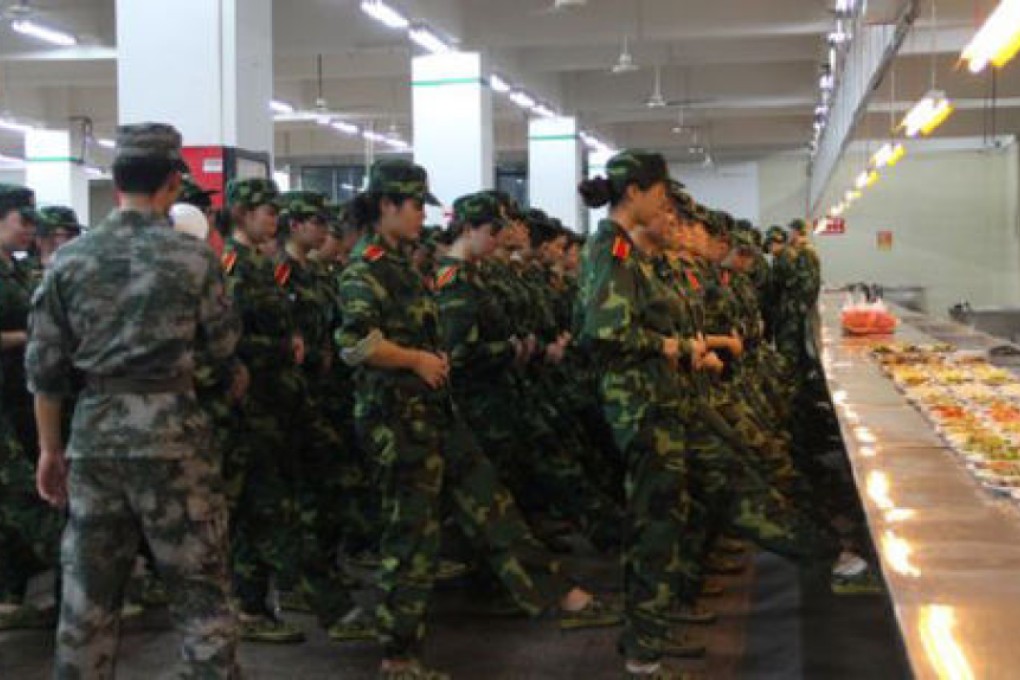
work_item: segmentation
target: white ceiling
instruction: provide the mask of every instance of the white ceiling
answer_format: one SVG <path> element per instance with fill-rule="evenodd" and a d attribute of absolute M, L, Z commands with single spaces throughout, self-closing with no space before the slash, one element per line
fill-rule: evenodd
<path fill-rule="evenodd" d="M 688 148 L 696 142 L 709 148 L 716 159 L 748 159 L 778 152 L 803 152 L 811 134 L 819 67 L 825 57 L 825 37 L 834 25 L 831 0 L 589 0 L 584 7 L 561 13 L 547 13 L 551 0 L 387 0 L 392 4 L 456 38 L 463 49 L 484 51 L 498 70 L 566 113 L 579 116 L 584 126 L 618 146 L 643 146 L 662 150 L 675 160 L 689 160 Z M 308 108 L 316 98 L 316 58 L 324 57 L 324 94 L 332 109 L 384 129 L 395 128 L 410 138 L 410 45 L 403 35 L 380 26 L 358 10 L 359 0 L 275 0 L 274 5 L 275 96 Z M 116 124 L 114 0 L 34 0 L 41 21 L 75 32 L 83 46 L 55 52 L 0 25 L 0 111 L 58 126 L 70 116 L 89 116 L 100 135 L 109 135 Z M 936 50 L 939 79 L 952 96 L 967 102 L 940 135 L 975 135 L 988 126 L 984 98 L 989 83 L 954 69 L 959 50 L 974 30 L 975 4 L 990 9 L 993 0 L 938 0 L 939 38 Z M 930 65 L 930 0 L 922 0 L 918 28 L 896 63 L 897 93 L 894 110 L 904 109 L 927 89 Z M 277 156 L 352 155 L 362 152 L 359 142 L 303 124 L 280 124 L 277 129 Z M 524 150 L 526 121 L 520 110 L 498 97 L 496 120 L 497 147 L 505 157 Z M 1010 68 L 999 76 L 999 132 L 1016 132 L 1020 92 L 1020 69 Z M 650 109 L 644 105 L 653 88 L 654 67 L 660 67 L 665 99 L 684 101 L 684 134 L 674 134 L 681 108 Z M 626 33 L 640 70 L 626 75 L 610 74 Z M 894 16 L 901 0 L 870 0 L 869 19 L 878 23 Z M 889 114 L 875 111 L 860 132 L 882 137 Z M 872 108 L 889 109 L 888 77 Z M 10 150 L 13 138 L 0 132 L 0 154 Z"/>

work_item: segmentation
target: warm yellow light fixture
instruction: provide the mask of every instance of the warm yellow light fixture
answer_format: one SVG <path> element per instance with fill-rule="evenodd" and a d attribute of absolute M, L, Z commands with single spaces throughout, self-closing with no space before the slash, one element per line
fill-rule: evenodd
<path fill-rule="evenodd" d="M 905 156 L 906 152 L 904 145 L 900 143 L 893 144 L 892 142 L 886 142 L 872 157 L 872 165 L 877 171 L 886 167 L 893 167 Z"/>
<path fill-rule="evenodd" d="M 962 53 L 962 59 L 968 62 L 968 69 L 975 74 L 984 70 L 990 62 L 999 69 L 1010 61 L 1020 50 L 1020 0 L 1002 0 Z"/>
<path fill-rule="evenodd" d="M 917 103 L 905 117 L 900 126 L 905 132 L 908 137 L 915 137 L 919 134 L 928 135 L 941 125 L 952 113 L 954 109 L 953 105 L 946 97 L 944 92 L 937 90 L 931 90 Z"/>

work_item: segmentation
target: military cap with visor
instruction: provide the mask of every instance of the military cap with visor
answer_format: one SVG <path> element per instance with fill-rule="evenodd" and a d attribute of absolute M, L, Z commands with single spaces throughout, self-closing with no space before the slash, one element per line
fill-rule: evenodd
<path fill-rule="evenodd" d="M 628 149 L 617 154 L 610 158 L 606 165 L 606 176 L 615 189 L 621 192 L 631 183 L 637 183 L 641 186 L 648 187 L 660 181 L 665 182 L 669 181 L 669 171 L 664 157 L 660 154 L 638 149 Z"/>
<path fill-rule="evenodd" d="M 435 206 L 441 205 L 437 198 L 430 192 L 427 171 L 422 167 L 405 160 L 395 159 L 389 159 L 375 162 L 370 170 L 367 192 L 378 194 L 406 196 L 421 200 L 423 203 Z"/>
<path fill-rule="evenodd" d="M 128 159 L 168 160 L 175 169 L 183 173 L 189 172 L 189 168 L 183 159 L 182 150 L 182 138 L 180 132 L 170 124 L 149 122 L 118 126 L 115 144 L 115 156 L 117 160 Z"/>
<path fill-rule="evenodd" d="M 246 179 L 236 179 L 229 181 L 226 190 L 226 203 L 231 206 L 239 205 L 248 208 L 256 208 L 262 205 L 272 205 L 279 208 L 279 201 L 280 193 L 276 184 L 272 179 L 258 178 L 248 178 Z"/>
<path fill-rule="evenodd" d="M 453 218 L 456 223 L 468 223 L 475 225 L 491 224 L 497 230 L 507 226 L 507 210 L 504 203 L 496 193 L 489 191 L 483 191 L 459 197 L 453 204 Z"/>
<path fill-rule="evenodd" d="M 786 243 L 788 239 L 788 235 L 782 227 L 773 224 L 766 232 L 765 237 L 765 245 L 767 246 L 776 243 Z"/>
<path fill-rule="evenodd" d="M 281 215 L 291 219 L 303 220 L 317 217 L 327 223 L 332 217 L 324 195 L 313 191 L 299 190 L 286 192 L 280 195 L 278 200 L 281 210 Z"/>
<path fill-rule="evenodd" d="M 32 189 L 19 185 L 0 183 L 0 217 L 6 216 L 12 210 L 18 211 L 24 219 L 36 224 L 41 221 L 41 217 L 35 208 L 35 194 Z"/>
<path fill-rule="evenodd" d="M 59 230 L 69 231 L 77 235 L 87 228 L 79 222 L 77 215 L 72 208 L 64 206 L 47 206 L 38 210 L 40 220 L 37 224 L 37 235 L 45 237 L 50 235 Z"/>
<path fill-rule="evenodd" d="M 192 205 L 201 209 L 206 210 L 212 207 L 212 195 L 219 193 L 219 191 L 214 189 L 204 189 L 199 185 L 190 177 L 185 177 L 182 181 L 181 191 L 176 202 Z"/>

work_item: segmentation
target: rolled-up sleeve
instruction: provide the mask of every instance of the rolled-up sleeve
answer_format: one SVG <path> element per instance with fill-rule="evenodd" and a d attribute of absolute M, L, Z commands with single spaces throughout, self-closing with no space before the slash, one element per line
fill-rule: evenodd
<path fill-rule="evenodd" d="M 55 269 L 48 272 L 32 298 L 29 322 L 29 335 L 25 358 L 28 389 L 34 394 L 61 398 L 72 393 L 73 381 L 72 351 L 74 342 L 71 333 L 61 289 L 61 277 L 59 271 Z"/>
<path fill-rule="evenodd" d="M 382 339 L 381 314 L 378 286 L 363 264 L 354 264 L 342 275 L 339 288 L 339 293 L 342 310 L 342 322 L 335 335 L 336 344 L 344 361 L 354 366 L 365 360 Z"/>

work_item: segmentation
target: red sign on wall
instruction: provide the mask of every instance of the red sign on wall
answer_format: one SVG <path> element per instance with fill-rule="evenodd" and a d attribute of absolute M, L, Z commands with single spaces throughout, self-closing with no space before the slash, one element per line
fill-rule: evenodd
<path fill-rule="evenodd" d="M 814 233 L 821 235 L 840 235 L 845 234 L 846 228 L 845 220 L 840 217 L 823 217 L 816 221 Z"/>

